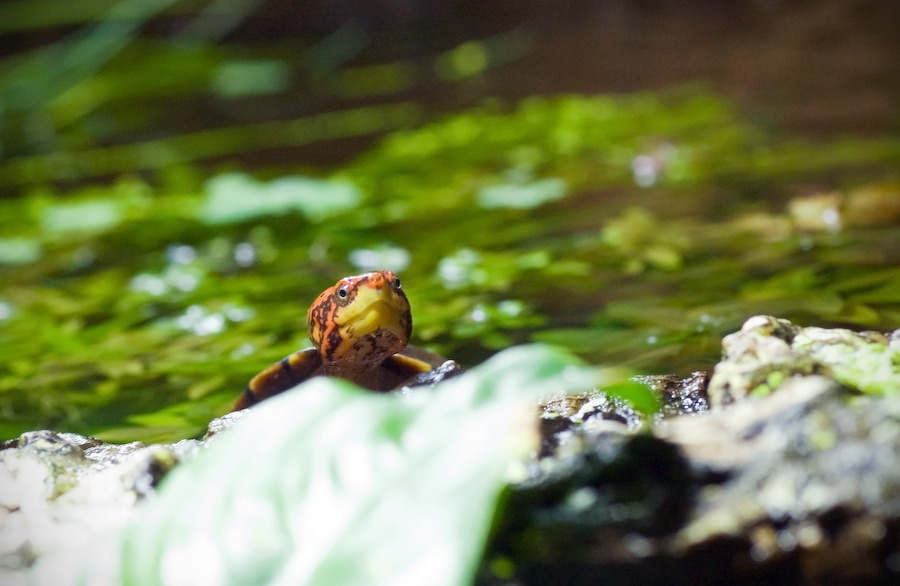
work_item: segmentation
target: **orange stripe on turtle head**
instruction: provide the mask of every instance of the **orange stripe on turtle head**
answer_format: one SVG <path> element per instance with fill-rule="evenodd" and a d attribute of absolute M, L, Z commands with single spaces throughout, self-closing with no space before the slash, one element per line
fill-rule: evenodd
<path fill-rule="evenodd" d="M 392 271 L 379 271 L 355 276 L 345 277 L 319 295 L 308 311 L 309 335 L 325 363 L 350 368 L 368 364 L 378 364 L 387 357 L 401 351 L 407 344 L 411 335 L 412 323 L 409 304 L 404 292 L 400 288 L 400 281 Z"/>

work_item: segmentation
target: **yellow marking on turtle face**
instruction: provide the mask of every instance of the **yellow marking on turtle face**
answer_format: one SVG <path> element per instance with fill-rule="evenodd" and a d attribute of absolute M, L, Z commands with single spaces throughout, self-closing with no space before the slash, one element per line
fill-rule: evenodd
<path fill-rule="evenodd" d="M 395 294 L 379 295 L 374 292 L 383 290 L 368 289 L 359 293 L 353 304 L 338 311 L 335 320 L 339 327 L 344 328 L 350 336 L 362 337 L 369 334 L 381 328 L 389 330 L 401 335 L 405 329 L 402 317 L 403 313 L 408 310 L 408 304 L 404 304 Z"/>
<path fill-rule="evenodd" d="M 408 342 L 411 331 L 411 318 L 408 300 L 400 288 L 396 275 L 390 271 L 380 271 L 342 279 L 334 286 L 323 292 L 309 310 L 308 317 L 311 339 L 318 349 L 327 368 L 344 369 L 357 369 L 362 367 L 377 365 L 387 357 L 402 351 Z"/>

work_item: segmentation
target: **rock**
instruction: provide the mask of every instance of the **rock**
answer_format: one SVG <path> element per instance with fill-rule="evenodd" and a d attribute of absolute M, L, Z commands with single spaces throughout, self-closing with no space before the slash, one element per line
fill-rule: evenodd
<path fill-rule="evenodd" d="M 601 433 L 633 433 L 645 428 L 652 423 L 625 400 L 598 390 L 578 395 L 565 395 L 550 399 L 540 405 L 539 416 L 541 439 L 540 459 L 553 455 L 560 458 L 561 451 L 577 452 L 584 447 L 583 436 Z M 652 422 L 659 422 L 666 418 L 678 415 L 698 413 L 708 410 L 707 388 L 709 377 L 705 372 L 696 372 L 685 378 L 669 375 L 652 375 L 635 377 L 635 380 L 649 386 L 659 399 L 659 411 L 652 418 Z"/>
<path fill-rule="evenodd" d="M 688 584 L 860 584 L 900 583 L 900 342 L 900 331 L 889 334 L 798 326 L 774 317 L 756 316 L 723 341 L 723 357 L 709 380 L 701 372 L 684 379 L 669 375 L 640 378 L 659 396 L 662 408 L 650 430 L 646 421 L 626 425 L 613 409 L 593 413 L 607 424 L 585 425 L 583 400 L 568 409 L 553 408 L 552 435 L 527 479 L 511 487 L 506 514 L 501 517 L 480 582 L 487 584 L 597 583 Z M 501 580 L 489 569 L 499 560 L 512 561 L 514 568 Z"/>
<path fill-rule="evenodd" d="M 583 438 L 586 434 L 609 433 L 625 433 L 638 430 L 646 424 L 643 418 L 630 404 L 623 400 L 600 391 L 594 391 L 589 393 L 555 397 L 541 404 L 539 408 L 539 426 L 541 437 L 541 449 L 539 454 L 541 458 L 554 454 L 561 457 L 562 451 L 577 453 L 583 450 Z"/>
<path fill-rule="evenodd" d="M 716 365 L 709 383 L 708 395 L 712 406 L 722 406 L 739 400 L 752 393 L 764 394 L 775 389 L 785 380 L 795 376 L 818 374 L 832 377 L 846 385 L 863 392 L 900 391 L 900 330 L 888 336 L 878 332 L 854 332 L 846 329 L 802 328 L 782 319 L 769 316 L 756 316 L 747 320 L 740 331 L 723 338 L 723 359 Z"/>
<path fill-rule="evenodd" d="M 680 415 L 701 413 L 709 409 L 708 387 L 709 383 L 709 375 L 704 372 L 694 372 L 689 377 L 683 378 L 672 375 L 660 375 L 640 376 L 635 379 L 649 386 L 657 395 L 660 405 L 659 411 L 655 418 L 657 422 L 665 418 Z"/>
<path fill-rule="evenodd" d="M 825 377 L 811 376 L 789 380 L 775 394 L 710 413 L 709 417 L 666 421 L 657 431 L 658 436 L 679 446 L 699 475 L 700 491 L 689 522 L 670 537 L 666 548 L 677 557 L 707 556 L 714 548 L 731 557 L 732 575 L 737 580 L 763 574 L 768 582 L 799 581 L 803 583 L 856 583 L 900 578 L 900 553 L 897 541 L 900 529 L 900 419 L 900 397 L 863 397 L 848 403 L 844 387 Z"/>
<path fill-rule="evenodd" d="M 852 397 L 847 388 L 826 376 L 810 375 L 787 380 L 777 392 L 699 414 L 668 418 L 658 423 L 652 434 L 581 434 L 582 451 L 549 456 L 550 461 L 531 468 L 531 478 L 511 487 L 507 508 L 495 534 L 481 583 L 498 583 L 488 568 L 498 559 L 515 560 L 514 584 L 564 583 L 569 584 L 622 583 L 661 584 L 884 584 L 900 582 L 900 395 Z"/>
<path fill-rule="evenodd" d="M 102 583 L 116 583 L 116 579 L 108 576 L 114 567 L 92 568 L 84 566 L 90 559 L 117 559 L 116 533 L 133 517 L 136 503 L 153 494 L 159 481 L 180 462 L 195 455 L 205 443 L 197 440 L 183 440 L 173 444 L 149 445 L 140 442 L 118 445 L 71 433 L 59 433 L 47 430 L 24 433 L 17 439 L 4 442 L 0 451 L 0 583 L 5 585 L 20 584 L 58 585 L 75 584 L 80 572 L 102 572 L 106 578 Z M 230 426 L 239 416 L 212 421 L 209 436 Z M 108 555 L 98 557 L 97 550 L 108 550 Z"/>

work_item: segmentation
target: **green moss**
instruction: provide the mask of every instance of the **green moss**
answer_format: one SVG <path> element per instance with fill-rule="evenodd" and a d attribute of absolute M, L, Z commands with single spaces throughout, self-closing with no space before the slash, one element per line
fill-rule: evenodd
<path fill-rule="evenodd" d="M 835 379 L 848 386 L 870 394 L 900 393 L 900 347 L 880 342 L 869 342 L 855 336 L 842 336 L 835 340 L 794 340 L 798 350 L 809 353 L 812 358 L 826 367 Z"/>

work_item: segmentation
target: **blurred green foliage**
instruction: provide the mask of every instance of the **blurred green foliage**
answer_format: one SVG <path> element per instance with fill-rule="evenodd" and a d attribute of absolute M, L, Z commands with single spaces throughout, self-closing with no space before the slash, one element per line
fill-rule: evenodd
<path fill-rule="evenodd" d="M 108 439 L 171 439 L 199 433 L 210 418 L 225 411 L 253 373 L 306 343 L 305 311 L 316 294 L 346 274 L 383 267 L 400 271 L 414 310 L 414 340 L 472 367 L 502 347 L 537 339 L 565 346 L 593 363 L 618 365 L 655 373 L 709 368 L 718 356 L 720 338 L 755 313 L 775 314 L 805 325 L 841 324 L 882 329 L 900 328 L 896 168 L 900 162 L 900 140 L 885 138 L 801 141 L 746 124 L 730 103 L 694 89 L 662 95 L 531 97 L 514 108 L 496 101 L 420 128 L 395 132 L 352 164 L 327 174 L 286 174 L 264 180 L 229 172 L 207 178 L 190 166 L 173 164 L 153 183 L 127 174 L 108 184 L 94 183 L 64 192 L 37 186 L 25 196 L 0 202 L 0 437 L 42 427 L 84 432 Z M 799 230 L 789 214 L 791 200 L 812 185 L 836 192 L 850 205 L 859 193 L 880 193 L 851 224 Z"/>
<path fill-rule="evenodd" d="M 427 49 L 428 53 L 405 57 L 379 48 L 369 28 L 374 24 L 352 17 L 323 36 L 312 14 L 261 37 L 252 32 L 278 9 L 259 0 L 230 0 L 224 3 L 201 0 L 86 0 L 74 4 L 65 0 L 13 0 L 0 3 L 0 33 L 6 42 L 0 60 L 0 196 L 38 185 L 102 180 L 128 173 L 163 173 L 177 165 L 214 165 L 224 158 L 254 154 L 270 163 L 299 152 L 315 153 L 318 145 L 335 141 L 362 141 L 400 127 L 416 125 L 429 115 L 428 95 L 487 73 L 528 53 L 534 44 L 529 27 L 521 24 L 476 39 L 452 37 Z M 297 5 L 294 13 L 319 13 L 317 8 Z M 338 153 L 357 152 L 358 146 L 336 149 Z"/>

